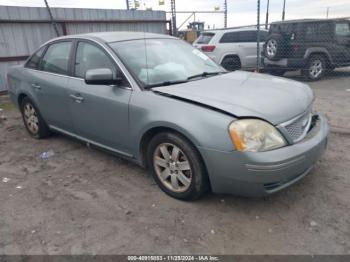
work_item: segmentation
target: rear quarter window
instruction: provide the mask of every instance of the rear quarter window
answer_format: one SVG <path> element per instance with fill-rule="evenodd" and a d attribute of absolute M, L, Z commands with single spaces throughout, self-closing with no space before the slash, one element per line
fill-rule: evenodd
<path fill-rule="evenodd" d="M 32 55 L 25 65 L 26 68 L 37 69 L 39 65 L 40 60 L 44 51 L 46 47 L 42 47 Z"/>
<path fill-rule="evenodd" d="M 213 38 L 215 34 L 213 33 L 202 33 L 199 37 L 196 42 L 198 44 L 208 44 L 212 38 Z"/>
<path fill-rule="evenodd" d="M 323 23 L 325 22 L 318 23 L 314 22 L 316 23 L 307 23 L 305 26 L 305 41 L 315 42 L 324 41 L 330 41 L 332 37 L 332 27 L 331 23 Z"/>

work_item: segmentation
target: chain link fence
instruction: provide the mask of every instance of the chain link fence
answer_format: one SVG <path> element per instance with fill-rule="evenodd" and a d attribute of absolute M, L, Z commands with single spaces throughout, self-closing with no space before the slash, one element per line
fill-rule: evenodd
<path fill-rule="evenodd" d="M 318 80 L 328 75 L 339 75 L 350 76 L 350 16 L 345 18 L 327 19 L 308 19 L 274 22 L 267 25 L 259 25 L 259 31 L 257 25 L 244 26 L 213 30 L 209 30 L 202 32 L 198 39 L 194 42 L 194 46 L 200 49 L 215 61 L 230 71 L 241 69 L 246 70 L 252 70 L 280 76 L 292 71 L 303 76 L 305 79 L 313 81 Z"/>

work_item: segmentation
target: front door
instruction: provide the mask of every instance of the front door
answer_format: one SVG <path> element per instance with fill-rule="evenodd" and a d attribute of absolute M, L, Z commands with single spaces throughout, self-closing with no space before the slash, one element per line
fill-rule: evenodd
<path fill-rule="evenodd" d="M 338 59 L 334 62 L 343 63 L 350 63 L 350 23 L 346 22 L 337 22 L 335 25 L 336 46 L 336 50 L 337 54 L 336 59 Z"/>
<path fill-rule="evenodd" d="M 76 48 L 76 53 L 73 71 L 73 78 L 69 79 L 68 85 L 70 92 L 70 109 L 73 121 L 74 128 L 77 135 L 96 143 L 106 148 L 128 154 L 130 150 L 128 146 L 129 136 L 129 131 L 128 112 L 129 102 L 132 92 L 131 88 L 126 80 L 119 86 L 97 85 L 87 85 L 83 79 L 87 70 L 101 68 L 110 68 L 118 77 L 122 74 L 110 56 L 100 47 L 91 42 L 85 41 L 78 41 Z"/>

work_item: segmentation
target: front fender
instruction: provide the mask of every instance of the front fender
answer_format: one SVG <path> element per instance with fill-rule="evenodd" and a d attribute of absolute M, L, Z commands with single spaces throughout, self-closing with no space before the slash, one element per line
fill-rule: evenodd
<path fill-rule="evenodd" d="M 149 130 L 156 127 L 170 128 L 182 134 L 188 139 L 197 147 L 210 148 L 214 150 L 227 151 L 232 151 L 233 147 L 232 142 L 229 136 L 228 129 L 229 124 L 234 120 L 234 117 L 224 113 L 192 103 L 154 93 L 150 91 L 145 91 L 141 92 L 134 92 L 131 99 L 129 112 L 130 116 L 130 136 L 133 154 L 137 158 L 139 158 L 139 149 L 143 135 Z"/>

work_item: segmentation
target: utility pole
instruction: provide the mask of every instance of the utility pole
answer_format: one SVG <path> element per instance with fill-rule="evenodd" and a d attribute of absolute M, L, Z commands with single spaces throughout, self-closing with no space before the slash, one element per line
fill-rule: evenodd
<path fill-rule="evenodd" d="M 330 7 L 327 7 L 326 17 L 328 20 L 329 16 L 329 11 Z"/>
<path fill-rule="evenodd" d="M 257 0 L 257 56 L 256 71 L 259 72 L 260 70 L 260 0 Z"/>
<path fill-rule="evenodd" d="M 265 28 L 266 30 L 268 28 L 269 16 L 269 2 L 271 1 L 267 0 L 267 6 L 266 13 Z"/>
<path fill-rule="evenodd" d="M 130 9 L 129 0 L 126 0 L 126 7 L 128 11 Z"/>
<path fill-rule="evenodd" d="M 227 11 L 228 13 L 227 8 L 227 0 L 224 0 L 224 28 L 227 28 Z"/>
<path fill-rule="evenodd" d="M 176 11 L 175 0 L 171 0 L 171 8 L 172 24 L 172 35 L 176 36 L 177 34 L 176 18 Z"/>
<path fill-rule="evenodd" d="M 61 35 L 59 33 L 59 31 L 57 25 L 57 23 L 55 21 L 51 12 L 51 10 L 48 4 L 47 0 L 44 0 L 45 4 L 49 14 L 50 19 L 55 31 L 57 36 Z"/>
<path fill-rule="evenodd" d="M 283 5 L 282 17 L 282 21 L 286 20 L 285 19 L 285 10 L 286 0 L 284 0 Z"/>

